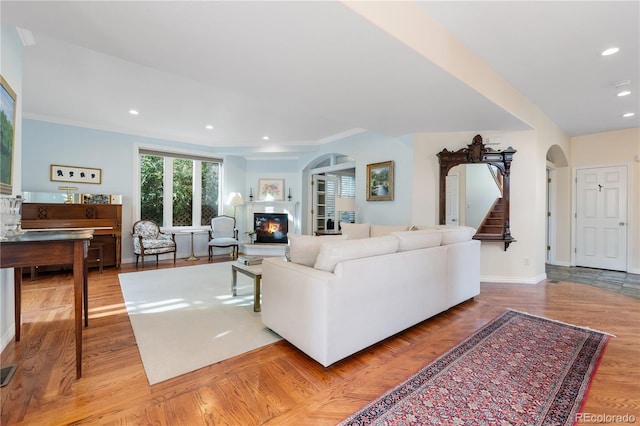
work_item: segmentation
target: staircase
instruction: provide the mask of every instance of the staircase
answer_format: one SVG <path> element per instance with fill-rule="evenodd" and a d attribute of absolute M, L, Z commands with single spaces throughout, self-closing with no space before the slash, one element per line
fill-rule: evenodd
<path fill-rule="evenodd" d="M 476 233 L 474 238 L 480 237 L 485 239 L 500 238 L 504 237 L 504 207 L 503 198 L 497 198 L 493 205 L 481 223 Z"/>

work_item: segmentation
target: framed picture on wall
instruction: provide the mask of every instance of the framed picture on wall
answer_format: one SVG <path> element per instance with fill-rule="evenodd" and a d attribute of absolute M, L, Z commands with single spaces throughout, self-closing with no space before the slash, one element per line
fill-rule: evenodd
<path fill-rule="evenodd" d="M 72 166 L 68 166 L 51 164 L 50 169 L 50 181 L 96 184 L 101 184 L 102 172 L 100 168 L 91 168 Z"/>
<path fill-rule="evenodd" d="M 394 165 L 393 161 L 387 161 L 385 162 L 375 163 L 367 165 L 367 188 L 366 201 L 390 201 L 394 199 Z"/>
<path fill-rule="evenodd" d="M 258 180 L 258 201 L 284 201 L 285 197 L 284 179 L 278 179 L 264 178 Z"/>
<path fill-rule="evenodd" d="M 13 167 L 16 108 L 16 94 L 11 88 L 4 78 L 0 74 L 0 109 L 2 116 L 2 128 L 0 144 L 1 153 L 0 160 L 0 194 L 12 195 L 12 183 Z"/>

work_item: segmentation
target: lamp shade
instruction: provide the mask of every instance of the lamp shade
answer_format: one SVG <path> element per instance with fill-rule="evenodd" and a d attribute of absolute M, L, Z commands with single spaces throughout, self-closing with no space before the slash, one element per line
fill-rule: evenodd
<path fill-rule="evenodd" d="M 232 192 L 229 197 L 229 199 L 228 204 L 234 207 L 238 206 L 239 205 L 243 205 L 244 203 L 243 199 L 241 194 L 237 192 Z"/>
<path fill-rule="evenodd" d="M 338 197 L 336 200 L 335 206 L 335 210 L 339 212 L 350 212 L 355 211 L 355 198 L 345 198 Z"/>

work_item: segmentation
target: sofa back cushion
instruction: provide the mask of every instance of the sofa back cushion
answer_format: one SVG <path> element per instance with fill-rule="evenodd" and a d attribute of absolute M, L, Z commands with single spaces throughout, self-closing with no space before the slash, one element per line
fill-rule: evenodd
<path fill-rule="evenodd" d="M 333 272 L 337 264 L 344 261 L 385 254 L 394 253 L 398 250 L 399 239 L 390 235 L 387 236 L 363 239 L 339 241 L 332 241 L 323 243 L 316 261 L 314 268 L 330 272 Z"/>
<path fill-rule="evenodd" d="M 442 236 L 442 232 L 433 229 L 431 230 L 423 230 L 411 231 L 393 232 L 392 235 L 399 239 L 398 251 L 406 251 L 438 246 L 441 244 Z"/>
<path fill-rule="evenodd" d="M 476 232 L 476 229 L 472 227 L 462 226 L 458 226 L 454 227 L 445 227 L 438 229 L 442 234 L 442 238 L 441 245 L 445 245 L 458 243 L 468 241 L 472 239 Z"/>
<path fill-rule="evenodd" d="M 373 223 L 370 227 L 370 237 L 377 237 L 381 236 L 390 235 L 394 232 L 407 231 L 409 226 L 405 225 L 373 225 Z"/>
<path fill-rule="evenodd" d="M 342 234 L 346 236 L 346 239 L 350 240 L 361 239 L 370 237 L 370 224 L 357 224 L 347 223 L 341 222 L 341 230 Z"/>
<path fill-rule="evenodd" d="M 328 236 L 315 236 L 303 235 L 288 233 L 289 245 L 289 257 L 291 262 L 311 267 L 316 263 L 316 259 L 320 251 L 321 246 L 323 242 L 337 240 L 343 240 L 347 237 L 342 235 Z"/>

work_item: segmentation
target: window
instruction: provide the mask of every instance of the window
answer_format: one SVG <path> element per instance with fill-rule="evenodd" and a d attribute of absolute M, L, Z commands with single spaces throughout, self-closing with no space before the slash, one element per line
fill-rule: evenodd
<path fill-rule="evenodd" d="M 174 154 L 145 150 L 140 150 L 140 218 L 154 221 L 162 226 L 178 227 L 183 226 L 208 226 L 212 218 L 218 215 L 219 198 L 220 190 L 219 185 L 222 160 L 214 158 L 208 158 L 178 154 Z"/>

